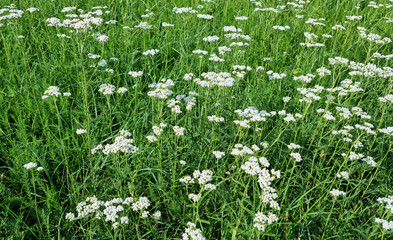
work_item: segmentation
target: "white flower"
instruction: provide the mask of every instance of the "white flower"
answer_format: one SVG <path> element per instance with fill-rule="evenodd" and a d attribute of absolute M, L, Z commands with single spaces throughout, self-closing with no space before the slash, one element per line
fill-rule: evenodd
<path fill-rule="evenodd" d="M 119 223 L 118 222 L 114 222 L 112 225 L 113 228 L 116 229 L 118 228 Z"/>
<path fill-rule="evenodd" d="M 101 42 L 107 42 L 109 39 L 109 37 L 105 35 L 101 35 L 97 37 L 97 41 L 98 40 Z"/>
<path fill-rule="evenodd" d="M 29 169 L 37 167 L 37 164 L 33 162 L 31 162 L 29 163 L 24 165 L 23 167 L 27 169 Z"/>
<path fill-rule="evenodd" d="M 217 151 L 213 151 L 212 154 L 213 152 L 213 156 L 214 154 L 216 158 L 219 159 L 223 157 L 224 155 L 225 157 L 225 152 Z"/>
<path fill-rule="evenodd" d="M 158 141 L 157 137 L 156 137 L 153 135 L 149 135 L 145 138 L 147 138 L 149 142 L 154 142 Z"/>
<path fill-rule="evenodd" d="M 157 49 L 150 49 L 152 50 L 148 50 L 142 53 L 143 55 L 147 56 L 148 55 L 152 55 L 152 56 L 158 53 L 160 51 Z"/>
<path fill-rule="evenodd" d="M 339 178 L 341 178 L 341 177 L 347 180 L 349 179 L 349 173 L 345 171 L 343 171 L 339 173 L 338 172 L 336 176 Z"/>
<path fill-rule="evenodd" d="M 188 196 L 190 200 L 191 200 L 195 202 L 199 201 L 201 197 L 201 194 L 194 194 L 190 193 Z"/>
<path fill-rule="evenodd" d="M 118 87 L 117 93 L 122 94 L 128 91 L 128 89 L 124 87 L 120 87 L 119 89 Z"/>
<path fill-rule="evenodd" d="M 44 92 L 44 96 L 43 94 L 42 99 L 45 99 L 49 97 L 47 96 L 53 96 L 57 97 L 62 95 L 61 94 L 59 91 L 59 87 L 55 86 L 51 86 Z"/>
<path fill-rule="evenodd" d="M 186 176 L 184 177 L 179 179 L 179 182 L 186 183 L 186 184 L 195 183 L 194 178 L 193 178 L 190 176 Z"/>
<path fill-rule="evenodd" d="M 41 167 L 39 167 L 35 170 L 40 171 L 44 170 L 44 168 L 40 166 Z"/>
<path fill-rule="evenodd" d="M 183 136 L 184 134 L 184 132 L 185 128 L 184 127 L 174 126 L 173 129 L 175 133 L 176 136 Z"/>
<path fill-rule="evenodd" d="M 345 192 L 335 189 L 333 189 L 329 192 L 334 196 L 338 196 L 343 195 L 344 196 L 347 194 Z"/>
<path fill-rule="evenodd" d="M 301 157 L 300 153 L 292 153 L 294 152 L 290 153 L 290 156 L 294 158 L 296 161 L 297 162 L 301 162 L 302 161 L 302 157 Z"/>
<path fill-rule="evenodd" d="M 239 20 L 244 21 L 248 20 L 248 17 L 244 16 L 239 16 L 241 17 L 235 17 L 235 20 Z"/>
<path fill-rule="evenodd" d="M 188 222 L 187 225 L 188 227 L 182 235 L 183 240 L 204 240 L 207 238 L 203 237 L 202 232 L 200 229 L 196 228 L 196 226 L 194 223 L 190 222 Z"/>
<path fill-rule="evenodd" d="M 161 212 L 159 211 L 155 211 L 157 212 L 153 213 L 152 218 L 156 220 L 158 220 L 161 216 Z"/>
<path fill-rule="evenodd" d="M 100 87 L 98 91 L 105 95 L 109 95 L 113 94 L 115 90 L 115 86 L 110 84 L 104 84 L 100 85 Z"/>
<path fill-rule="evenodd" d="M 147 218 L 149 213 L 149 211 L 143 211 L 141 217 L 143 218 Z"/>
<path fill-rule="evenodd" d="M 260 231 L 265 231 L 266 224 L 267 225 L 269 225 L 273 223 L 278 221 L 278 217 L 274 214 L 270 212 L 269 212 L 267 216 L 265 215 L 261 212 L 257 212 L 254 219 L 254 227 L 255 227 Z"/>
<path fill-rule="evenodd" d="M 140 197 L 138 201 L 132 204 L 132 210 L 135 211 L 143 210 L 150 206 L 150 202 L 147 197 Z"/>
<path fill-rule="evenodd" d="M 88 132 L 84 129 L 77 129 L 76 132 L 78 135 L 83 134 Z"/>
<path fill-rule="evenodd" d="M 69 220 L 70 221 L 74 220 L 75 216 L 74 213 L 70 213 L 72 212 L 68 213 L 67 213 L 65 217 L 65 219 Z"/>
<path fill-rule="evenodd" d="M 121 224 L 128 224 L 129 222 L 129 218 L 126 216 L 123 217 L 122 216 L 120 220 Z"/>
<path fill-rule="evenodd" d="M 216 186 L 213 184 L 207 183 L 209 184 L 204 185 L 204 189 L 207 190 L 216 190 Z"/>
<path fill-rule="evenodd" d="M 143 71 L 132 71 L 128 72 L 128 74 L 135 78 L 143 75 Z"/>
<path fill-rule="evenodd" d="M 294 143 L 290 143 L 288 146 L 289 149 L 300 149 L 301 147 L 301 146 Z"/>
<path fill-rule="evenodd" d="M 174 24 L 170 24 L 170 23 L 163 22 L 162 25 L 164 27 L 174 27 Z"/>

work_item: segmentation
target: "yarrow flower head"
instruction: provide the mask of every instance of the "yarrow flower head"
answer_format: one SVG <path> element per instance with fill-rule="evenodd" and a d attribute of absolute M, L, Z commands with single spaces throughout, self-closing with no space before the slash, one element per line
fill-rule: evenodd
<path fill-rule="evenodd" d="M 109 39 L 109 37 L 105 35 L 101 35 L 97 37 L 97 40 L 101 42 L 107 42 Z"/>
<path fill-rule="evenodd" d="M 37 166 L 37 164 L 33 162 L 31 162 L 29 163 L 24 165 L 23 167 L 27 169 L 36 168 Z"/>

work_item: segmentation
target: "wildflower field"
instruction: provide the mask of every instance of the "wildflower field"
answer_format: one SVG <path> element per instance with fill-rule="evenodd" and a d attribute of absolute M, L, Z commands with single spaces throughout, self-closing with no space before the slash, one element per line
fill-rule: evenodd
<path fill-rule="evenodd" d="M 19 1 L 1 0 L 0 8 L 0 239 L 356 239 L 393 239 L 393 7 L 393 0 L 370 1 L 366 0 L 232 0 L 61 0 L 33 0 Z"/>

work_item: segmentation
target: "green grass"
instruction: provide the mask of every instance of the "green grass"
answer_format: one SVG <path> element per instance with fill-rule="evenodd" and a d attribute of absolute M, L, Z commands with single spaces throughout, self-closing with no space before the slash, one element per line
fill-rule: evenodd
<path fill-rule="evenodd" d="M 278 13 L 270 11 L 254 11 L 255 8 L 277 8 L 286 1 L 262 1 L 260 6 L 248 0 L 231 1 L 217 0 L 211 2 L 175 0 L 117 1 L 1 1 L 0 10 L 11 3 L 24 12 L 20 19 L 0 19 L 0 239 L 181 239 L 188 222 L 194 223 L 206 239 L 393 239 L 393 233 L 374 221 L 379 218 L 392 222 L 392 212 L 376 199 L 393 195 L 392 136 L 378 130 L 393 126 L 393 102 L 381 102 L 379 98 L 393 93 L 392 76 L 377 76 L 351 75 L 351 65 L 329 64 L 329 58 L 341 57 L 357 63 L 374 64 L 379 68 L 392 67 L 392 60 L 372 57 L 375 52 L 385 55 L 393 54 L 392 43 L 380 44 L 362 38 L 358 27 L 365 27 L 368 32 L 393 39 L 393 24 L 386 21 L 393 17 L 392 8 L 368 6 L 371 1 L 311 1 L 299 9 L 289 4 Z M 77 218 L 77 205 L 93 195 L 102 201 L 131 197 L 137 200 L 143 196 L 150 199 L 149 216 L 143 219 L 141 211 L 133 211 L 130 205 L 124 205 L 119 217 L 127 216 L 130 222 L 113 229 L 112 222 L 96 218 L 94 213 Z M 48 26 L 47 18 L 67 19 L 65 15 L 78 12 L 61 13 L 62 8 L 71 6 L 90 12 L 94 6 L 109 6 L 103 10 L 103 23 L 86 31 L 70 32 L 71 28 Z M 275 199 L 281 209 L 273 209 L 259 198 L 264 191 L 258 183 L 258 175 L 249 175 L 241 167 L 252 157 L 266 157 L 270 164 L 266 170 L 280 170 L 281 177 L 268 182 L 278 195 Z M 122 129 L 128 130 L 138 150 L 135 154 L 91 152 L 98 144 L 112 144 Z M 202 87 L 193 80 L 207 72 L 228 72 L 235 80 L 232 87 Z M 264 121 L 248 122 L 250 128 L 241 127 L 232 121 L 248 119 L 234 112 L 251 106 L 272 114 Z M 216 186 L 216 190 L 204 190 L 199 183 L 185 184 L 178 180 L 206 168 L 213 172 L 211 183 Z M 172 95 L 165 99 L 148 97 L 149 85 L 163 79 L 173 79 Z M 195 106 L 188 111 L 183 100 L 179 105 L 182 113 L 176 115 L 167 105 L 167 100 L 197 92 Z M 253 226 L 256 212 L 273 213 L 279 218 L 262 231 Z M 325 88 L 338 88 L 344 79 L 350 79 L 364 89 L 339 96 L 340 91 L 330 92 Z M 234 26 L 250 37 L 251 41 L 225 38 L 224 26 Z M 326 89 L 316 94 L 321 99 L 305 102 L 298 88 L 314 88 L 318 85 Z M 125 94 L 103 95 L 99 90 L 102 83 L 129 89 Z M 236 144 L 260 147 L 255 153 L 238 156 L 230 154 Z M 201 19 L 192 13 L 174 14 L 173 7 L 191 7 L 200 13 L 215 16 L 210 20 Z M 70 92 L 71 96 L 41 98 L 49 86 L 58 86 L 61 93 Z M 167 124 L 157 142 L 149 142 L 145 136 L 154 135 L 152 128 L 162 122 Z M 323 43 L 324 47 L 306 47 L 299 44 L 312 41 L 305 39 L 305 31 L 318 35 L 316 42 Z M 250 45 L 241 47 L 234 46 L 222 56 L 218 52 L 218 47 L 241 41 Z M 248 66 L 253 69 L 240 78 L 232 73 L 234 65 Z M 313 81 L 306 83 L 292 78 L 314 73 Z M 365 123 L 373 124 L 373 135 L 357 127 Z M 336 120 L 326 120 L 318 109 L 329 110 Z M 349 118 L 342 117 L 336 107 L 347 108 L 352 114 Z M 269 79 L 269 71 L 287 74 L 281 79 Z M 331 75 L 319 76 L 316 70 L 323 66 L 331 71 Z M 173 126 L 185 127 L 184 136 L 175 136 Z M 358 107 L 370 117 L 363 118 L 355 114 L 352 107 Z M 201 58 L 191 52 L 197 48 L 210 52 Z M 225 118 L 225 122 L 210 122 L 207 117 L 214 115 Z M 141 22 L 148 22 L 152 29 L 131 28 Z M 345 196 L 334 197 L 329 192 L 334 189 L 345 191 Z M 332 133 L 353 126 L 349 136 Z M 23 168 L 29 162 L 37 163 L 43 170 Z M 304 23 L 310 18 L 319 19 L 325 26 Z M 213 52 L 226 61 L 220 62 L 208 61 Z M 290 123 L 284 120 L 287 114 L 302 114 Z M 215 35 L 221 38 L 215 42 L 204 42 L 202 38 Z M 374 168 L 361 159 L 371 156 L 377 164 Z M 141 53 L 151 49 L 160 49 L 155 56 L 146 56 Z M 301 153 L 302 161 L 296 163 L 290 152 Z M 365 155 L 359 159 L 349 159 L 350 151 Z M 202 195 L 197 203 L 189 199 L 189 193 Z M 144 71 L 142 76 L 134 78 L 129 75 L 129 71 Z M 337 178 L 337 172 L 349 172 L 349 179 Z M 110 36 L 107 42 L 97 41 L 98 34 Z M 141 18 L 147 8 L 155 14 L 147 18 Z M 282 32 L 272 27 L 287 25 L 291 28 Z M 220 160 L 215 157 L 213 151 L 226 152 Z M 72 221 L 65 219 L 68 212 L 74 213 L 76 218 Z M 350 21 L 345 16 L 362 16 L 361 20 Z M 186 73 L 194 73 L 191 81 L 182 79 Z M 343 25 L 347 30 L 331 30 L 334 25 Z M 292 150 L 287 147 L 291 142 L 302 147 Z M 151 216 L 157 210 L 163 215 L 157 220 Z M 104 68 L 97 65 L 103 58 L 108 62 Z M 88 59 L 88 53 L 101 55 L 96 59 Z M 240 16 L 248 16 L 247 22 L 234 19 Z M 85 129 L 88 133 L 77 135 L 76 129 Z M 39 11 L 27 12 L 28 7 L 37 7 Z M 174 27 L 162 27 L 163 22 L 174 24 Z M 261 142 L 270 143 L 267 148 L 262 148 Z M 110 20 L 117 20 L 116 24 L 104 24 Z M 65 34 L 71 38 L 61 38 L 56 34 Z M 333 38 L 323 38 L 322 34 L 330 34 Z M 382 0 L 376 4 L 393 4 Z M 288 103 L 282 97 L 292 97 Z M 328 95 L 336 97 L 327 102 Z M 8 15 L 8 9 L 0 17 Z M 363 146 L 356 148 L 360 140 Z M 278 114 L 285 109 L 286 115 Z M 260 65 L 264 70 L 256 71 Z"/>

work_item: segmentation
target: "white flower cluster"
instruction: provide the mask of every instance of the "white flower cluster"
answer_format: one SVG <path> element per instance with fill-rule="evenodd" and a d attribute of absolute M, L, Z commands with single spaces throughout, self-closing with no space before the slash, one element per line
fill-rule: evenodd
<path fill-rule="evenodd" d="M 39 9 L 34 7 L 31 7 L 25 10 L 31 13 L 38 11 L 39 11 Z"/>
<path fill-rule="evenodd" d="M 84 129 L 77 129 L 76 132 L 78 135 L 84 134 L 88 132 Z"/>
<path fill-rule="evenodd" d="M 38 165 L 36 163 L 32 162 L 25 164 L 23 167 L 28 170 L 34 168 L 38 168 L 35 170 L 40 171 L 44 170 L 44 168 L 40 166 L 41 167 L 37 167 Z"/>
<path fill-rule="evenodd" d="M 314 43 L 310 43 L 306 42 L 308 43 L 300 43 L 300 46 L 313 47 L 324 47 L 325 45 L 321 43 L 313 42 Z"/>
<path fill-rule="evenodd" d="M 193 9 L 192 7 L 181 7 L 183 8 L 174 7 L 173 10 L 173 12 L 177 13 L 175 14 L 190 13 L 198 13 L 198 11 Z"/>
<path fill-rule="evenodd" d="M 138 201 L 134 202 L 134 197 L 129 197 L 123 200 L 122 198 L 114 198 L 111 200 L 105 202 L 100 200 L 95 196 L 92 197 L 88 197 L 85 201 L 78 203 L 76 209 L 78 218 L 83 218 L 89 215 L 93 215 L 97 219 L 102 219 L 102 217 L 105 222 L 112 221 L 112 226 L 115 230 L 119 225 L 119 224 L 124 225 L 129 223 L 129 218 L 124 214 L 125 209 L 124 205 L 129 206 L 132 202 L 132 207 L 131 207 L 133 211 L 141 211 L 147 209 L 150 205 L 150 201 L 145 197 L 140 197 Z M 66 219 L 72 222 L 75 218 L 75 214 L 71 212 L 66 214 Z M 153 218 L 157 220 L 161 214 L 159 211 L 153 214 Z M 142 215 L 146 215 L 150 212 L 144 211 Z"/>
<path fill-rule="evenodd" d="M 106 156 L 110 153 L 116 153 L 120 151 L 121 152 L 125 153 L 132 154 L 136 153 L 139 149 L 133 145 L 132 144 L 134 140 L 132 139 L 126 138 L 132 135 L 131 134 L 131 133 L 126 130 L 122 129 L 124 130 L 120 130 L 120 135 L 116 137 L 114 143 L 112 144 L 106 144 L 104 148 L 101 144 L 100 144 L 91 150 L 91 153 L 94 154 L 99 150 L 103 149 L 102 151 Z"/>
<path fill-rule="evenodd" d="M 173 128 L 173 132 L 174 131 L 176 136 L 183 136 L 184 134 L 185 127 L 184 129 L 184 127 L 174 126 Z"/>
<path fill-rule="evenodd" d="M 296 77 L 296 76 L 292 79 L 296 80 L 299 80 L 305 83 L 310 83 L 316 76 L 312 74 L 307 74 L 305 75 L 300 76 Z"/>
<path fill-rule="evenodd" d="M 211 170 L 203 170 L 202 172 L 198 170 L 194 170 L 192 178 L 191 176 L 185 176 L 182 178 L 178 180 L 181 182 L 187 184 L 192 184 L 196 182 L 197 181 L 201 187 L 201 191 L 200 192 L 204 190 L 216 190 L 216 185 L 209 183 L 212 179 L 213 173 Z M 201 199 L 202 195 L 201 193 L 196 194 L 190 193 L 188 196 L 190 200 L 194 201 L 192 202 L 197 202 Z"/>
<path fill-rule="evenodd" d="M 70 15 L 65 15 L 71 18 L 64 19 L 62 22 L 59 18 L 54 17 L 50 18 L 49 17 L 46 21 L 50 27 L 59 27 L 70 28 L 75 30 L 78 32 L 85 32 L 85 31 L 93 29 L 93 26 L 98 26 L 102 24 L 104 20 L 100 17 L 97 17 L 102 15 L 104 15 L 103 14 L 102 10 L 97 10 L 93 12 L 83 13 L 79 14 L 81 15 L 74 14 Z M 77 9 L 73 7 L 68 7 L 70 8 L 64 8 L 62 12 L 67 12 L 74 11 Z"/>
<path fill-rule="evenodd" d="M 115 92 L 116 88 L 114 85 L 110 84 L 101 84 L 99 89 L 98 91 L 102 93 L 104 95 L 111 95 Z M 119 87 L 121 88 L 118 88 L 117 93 L 121 94 L 126 92 L 127 90 L 128 92 L 127 88 L 123 87 Z"/>
<path fill-rule="evenodd" d="M 192 53 L 200 55 L 201 58 L 202 56 L 203 55 L 207 55 L 208 53 L 209 52 L 204 50 L 198 49 L 194 50 L 193 49 Z"/>
<path fill-rule="evenodd" d="M 386 134 L 390 136 L 393 136 L 393 127 L 387 127 L 385 128 L 381 128 L 377 130 L 380 132 Z"/>
<path fill-rule="evenodd" d="M 320 21 L 325 21 L 325 19 L 323 18 L 316 19 L 310 18 L 304 23 L 309 24 L 316 26 L 325 26 L 327 25 L 323 23 Z"/>
<path fill-rule="evenodd" d="M 196 194 L 190 193 L 188 196 L 190 200 L 192 200 L 194 202 L 198 202 L 202 196 L 201 194 Z"/>
<path fill-rule="evenodd" d="M 385 203 L 386 203 L 386 204 L 385 208 L 390 210 L 393 215 L 393 195 L 391 196 L 380 198 L 378 198 L 377 201 L 382 204 Z"/>
<path fill-rule="evenodd" d="M 156 136 L 155 136 L 153 135 L 149 135 L 145 138 L 147 138 L 149 142 L 154 142 L 158 141 L 157 137 L 155 137 L 161 135 L 164 129 L 167 125 L 168 124 L 162 123 L 161 123 L 157 126 L 153 126 L 152 128 L 154 133 Z"/>
<path fill-rule="evenodd" d="M 254 11 L 259 11 L 263 12 L 268 11 L 276 13 L 280 13 L 280 11 L 278 9 L 274 8 L 255 8 Z"/>
<path fill-rule="evenodd" d="M 347 180 L 349 179 L 349 173 L 347 171 L 343 171 L 338 173 L 335 175 L 339 178 L 343 178 Z"/>
<path fill-rule="evenodd" d="M 258 109 L 254 107 L 248 107 L 243 110 L 239 109 L 238 109 L 234 111 L 237 115 L 243 118 L 245 118 L 247 119 L 243 121 L 243 123 L 240 121 L 236 123 L 236 122 L 234 123 L 241 125 L 246 124 L 249 122 L 262 122 L 266 121 L 266 117 L 269 117 L 275 115 L 275 112 L 273 112 L 269 113 L 264 110 L 260 111 L 256 110 Z"/>
<path fill-rule="evenodd" d="M 226 33 L 228 34 L 224 34 L 224 37 L 234 40 L 235 39 L 242 39 L 247 41 L 251 41 L 251 37 L 248 35 L 246 35 L 238 33 Z"/>
<path fill-rule="evenodd" d="M 393 58 L 393 54 L 385 55 L 383 55 L 377 52 L 376 52 L 371 56 L 375 58 L 388 59 L 386 60 Z"/>
<path fill-rule="evenodd" d="M 246 71 L 251 71 L 252 69 L 251 67 L 243 65 L 233 65 L 232 67 L 234 71 L 232 71 L 232 74 L 236 75 L 239 78 L 243 78 L 246 73 Z"/>
<path fill-rule="evenodd" d="M 299 93 L 305 96 L 299 100 L 299 102 L 303 102 L 310 103 L 313 101 L 317 101 L 321 99 L 321 97 L 315 94 L 320 93 L 326 88 L 318 85 L 316 85 L 312 88 L 297 88 L 297 91 L 301 92 Z"/>
<path fill-rule="evenodd" d="M 213 19 L 213 16 L 212 15 L 204 14 L 197 14 L 197 17 L 203 19 L 207 19 L 208 20 Z"/>
<path fill-rule="evenodd" d="M 248 155 L 253 155 L 255 152 L 253 150 L 246 146 L 242 144 L 235 144 L 234 148 L 232 149 L 230 154 L 234 156 L 242 156 L 247 154 Z"/>
<path fill-rule="evenodd" d="M 223 122 L 226 120 L 222 117 L 218 117 L 215 115 L 211 115 L 213 116 L 208 116 L 208 120 L 212 122 Z"/>
<path fill-rule="evenodd" d="M 185 233 L 182 234 L 182 239 L 185 240 L 205 240 L 205 238 L 203 235 L 201 230 L 197 228 L 195 224 L 191 222 L 188 222 L 187 225 L 188 226 L 185 230 Z"/>
<path fill-rule="evenodd" d="M 383 38 L 380 35 L 372 33 L 367 34 L 365 29 L 361 29 L 360 31 L 359 29 L 360 37 L 367 40 L 371 42 L 373 42 L 377 44 L 384 44 L 392 42 L 390 38 L 387 37 Z"/>
<path fill-rule="evenodd" d="M 246 173 L 251 175 L 254 176 L 262 172 L 262 169 L 259 164 L 260 164 L 264 167 L 268 167 L 271 165 L 265 157 L 260 157 L 259 159 L 253 156 L 251 157 L 249 157 L 245 163 L 241 166 L 241 169 L 245 171 Z"/>
<path fill-rule="evenodd" d="M 211 54 L 209 58 L 209 61 L 220 62 L 224 62 L 225 60 L 219 57 L 215 54 Z"/>
<path fill-rule="evenodd" d="M 148 50 L 142 53 L 143 55 L 147 56 L 148 55 L 152 55 L 153 56 L 159 52 L 159 50 L 157 49 L 150 49 L 152 50 Z"/>
<path fill-rule="evenodd" d="M 325 67 L 321 67 L 316 70 L 319 76 L 323 77 L 323 76 L 327 75 L 331 75 L 331 71 L 329 70 Z"/>
<path fill-rule="evenodd" d="M 163 22 L 162 25 L 162 27 L 174 27 L 174 24 L 170 24 L 170 23 Z"/>
<path fill-rule="evenodd" d="M 97 37 L 97 40 L 101 42 L 107 42 L 109 39 L 109 37 L 105 35 L 101 35 Z"/>
<path fill-rule="evenodd" d="M 232 87 L 235 81 L 235 80 L 231 75 L 230 73 L 224 72 L 214 73 L 216 72 L 209 72 L 205 73 L 205 72 L 201 74 L 202 77 L 206 79 L 207 80 L 202 80 L 199 78 L 195 78 L 194 81 L 196 83 L 202 87 L 211 87 L 215 86 L 226 87 Z"/>
<path fill-rule="evenodd" d="M 269 161 L 264 157 L 259 158 L 252 156 L 247 159 L 247 160 L 241 167 L 246 173 L 253 176 L 258 175 L 258 184 L 262 190 L 262 194 L 260 197 L 262 203 L 269 204 L 270 208 L 277 210 L 280 210 L 280 207 L 276 200 L 275 200 L 278 196 L 275 189 L 271 187 L 272 181 L 281 177 L 280 171 L 270 170 L 270 171 L 266 168 L 270 166 Z M 278 220 L 275 214 L 268 212 L 269 217 L 267 217 L 262 213 L 258 211 L 257 216 L 254 220 L 254 227 L 259 228 L 257 229 L 264 232 L 266 223 L 270 224 Z"/>
<path fill-rule="evenodd" d="M 382 227 L 387 230 L 393 230 L 393 221 L 388 221 L 380 218 L 376 218 L 375 221 L 377 223 L 382 224 Z"/>
<path fill-rule="evenodd" d="M 235 20 L 246 21 L 248 20 L 248 17 L 246 16 L 238 16 L 240 17 L 235 17 Z"/>
<path fill-rule="evenodd" d="M 214 42 L 219 40 L 219 37 L 217 36 L 207 36 L 209 37 L 205 37 L 201 40 L 208 42 Z"/>
<path fill-rule="evenodd" d="M 0 21 L 4 21 L 5 20 L 21 18 L 24 12 L 25 11 L 16 9 L 15 5 L 14 4 L 10 4 L 10 6 L 5 6 L 4 8 L 0 9 L 0 14 L 7 13 L 9 13 L 5 15 L 1 16 L 0 17 Z"/>
<path fill-rule="evenodd" d="M 296 153 L 292 152 L 291 154 L 290 152 L 290 156 L 294 158 L 296 162 L 301 162 L 302 161 L 302 157 L 300 153 Z"/>
<path fill-rule="evenodd" d="M 357 20 L 361 20 L 362 18 L 362 16 L 346 16 L 346 20 L 347 19 L 351 21 Z"/>
<path fill-rule="evenodd" d="M 224 26 L 223 30 L 225 31 L 223 32 L 242 32 L 242 29 L 238 28 L 237 28 L 234 26 Z"/>
<path fill-rule="evenodd" d="M 181 95 L 177 95 L 176 98 L 177 99 L 171 99 L 167 101 L 167 105 L 170 109 L 171 107 L 172 112 L 179 114 L 182 113 L 180 106 L 178 104 L 182 102 L 180 101 L 184 101 L 186 104 L 186 110 L 192 110 L 193 106 L 197 105 L 196 104 L 196 98 L 192 96 Z"/>
<path fill-rule="evenodd" d="M 372 167 L 376 167 L 377 165 L 377 164 L 373 159 L 373 157 L 369 156 L 366 157 L 361 160 L 363 161 L 372 166 Z"/>
<path fill-rule="evenodd" d="M 173 86 L 174 86 L 174 82 L 170 79 L 162 79 L 160 83 L 156 83 L 150 84 L 147 86 L 150 88 L 156 88 L 152 91 L 149 91 L 147 94 L 148 96 L 157 98 L 161 99 L 165 99 L 169 96 L 173 94 L 174 93 L 170 90 L 168 89 Z"/>
<path fill-rule="evenodd" d="M 231 50 L 231 48 L 229 48 L 226 46 L 221 46 L 217 48 L 219 49 L 218 50 L 220 55 L 224 55 L 226 52 L 230 52 Z"/>
<path fill-rule="evenodd" d="M 335 25 L 330 29 L 335 30 L 346 30 L 346 28 L 344 26 L 340 25 Z"/>
<path fill-rule="evenodd" d="M 128 72 L 129 75 L 135 78 L 138 77 L 142 76 L 143 75 L 143 71 L 132 71 Z"/>
<path fill-rule="evenodd" d="M 67 92 L 64 92 L 63 95 L 60 91 L 59 93 L 59 87 L 55 86 L 51 86 L 44 92 L 44 96 L 43 94 L 42 99 L 44 100 L 48 98 L 50 97 L 48 96 L 53 96 L 57 97 L 62 96 L 62 95 L 66 97 L 71 96 L 71 93 Z"/>
<path fill-rule="evenodd" d="M 218 151 L 214 151 L 212 152 L 214 156 L 218 159 L 223 158 L 221 157 L 225 156 L 225 152 Z"/>
<path fill-rule="evenodd" d="M 96 54 L 88 53 L 87 57 L 88 55 L 88 58 L 93 59 L 97 59 L 101 57 L 101 56 Z"/>
<path fill-rule="evenodd" d="M 290 29 L 290 27 L 288 26 L 273 26 L 273 29 L 283 31 Z"/>
<path fill-rule="evenodd" d="M 134 26 L 136 28 L 140 28 L 145 30 L 153 28 L 152 27 L 152 25 L 150 25 L 146 22 L 140 22 L 139 24 Z"/>
<path fill-rule="evenodd" d="M 379 101 L 382 102 L 388 102 L 393 103 L 393 95 L 391 94 L 389 94 L 384 97 L 379 97 Z"/>
<path fill-rule="evenodd" d="M 343 191 L 341 191 L 337 189 L 332 189 L 330 192 L 332 195 L 338 197 L 336 196 L 341 196 L 341 195 L 345 196 L 347 194 Z"/>
<path fill-rule="evenodd" d="M 266 72 L 269 76 L 269 80 L 282 79 L 286 77 L 287 75 L 284 73 L 276 73 L 271 70 L 270 70 Z"/>
<path fill-rule="evenodd" d="M 274 214 L 270 212 L 266 215 L 261 212 L 257 212 L 255 217 L 253 221 L 254 221 L 254 227 L 255 227 L 260 231 L 265 231 L 266 225 L 270 225 L 273 223 L 278 221 L 278 217 Z"/>
<path fill-rule="evenodd" d="M 191 176 L 186 176 L 178 180 L 180 181 L 180 182 L 188 184 L 195 183 L 196 180 L 203 188 L 208 184 L 208 182 L 212 181 L 213 171 L 206 169 L 208 170 L 203 170 L 202 172 L 198 170 L 194 170 L 192 178 Z"/>
<path fill-rule="evenodd" d="M 377 201 L 381 204 L 386 204 L 385 208 L 389 210 L 393 215 L 393 195 L 388 197 L 378 198 Z M 380 218 L 376 218 L 375 221 L 377 223 L 382 224 L 382 227 L 387 230 L 393 230 L 393 221 L 388 221 Z"/>
<path fill-rule="evenodd" d="M 236 46 L 240 47 L 245 46 L 249 46 L 249 43 L 243 42 L 232 42 L 230 45 L 230 47 Z"/>

